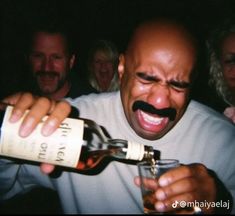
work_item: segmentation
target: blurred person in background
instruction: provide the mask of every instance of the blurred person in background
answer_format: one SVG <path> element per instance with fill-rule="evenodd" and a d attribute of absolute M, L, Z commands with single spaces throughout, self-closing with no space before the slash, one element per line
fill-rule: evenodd
<path fill-rule="evenodd" d="M 106 40 L 97 40 L 92 43 L 88 55 L 87 65 L 88 73 L 89 84 L 99 92 L 106 92 L 115 91 L 119 89 L 118 74 L 118 62 L 119 54 L 118 50 L 116 46 L 113 42 Z"/>
<path fill-rule="evenodd" d="M 81 95 L 90 93 L 94 91 L 84 79 L 84 77 L 80 76 L 73 71 L 72 70 L 76 57 L 72 38 L 69 32 L 65 29 L 61 23 L 51 20 L 53 21 L 46 21 L 34 26 L 33 27 L 30 32 L 26 53 L 26 63 L 29 69 L 27 90 L 32 92 L 34 94 L 48 97 L 52 99 L 58 100 L 65 97 L 69 97 L 74 98 Z"/>
<path fill-rule="evenodd" d="M 216 90 L 218 98 L 215 97 L 211 99 L 212 106 L 219 111 L 224 113 L 228 117 L 235 123 L 235 61 L 235 22 L 233 17 L 223 20 L 217 27 L 212 30 L 209 38 L 207 42 L 208 47 L 209 59 L 209 85 Z"/>

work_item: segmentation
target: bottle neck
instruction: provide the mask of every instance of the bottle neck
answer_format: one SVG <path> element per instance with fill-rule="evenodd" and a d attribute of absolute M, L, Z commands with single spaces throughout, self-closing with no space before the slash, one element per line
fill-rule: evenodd
<path fill-rule="evenodd" d="M 143 159 L 147 160 L 151 160 L 154 156 L 154 154 L 153 147 L 151 146 L 144 146 L 144 154 Z"/>
<path fill-rule="evenodd" d="M 128 142 L 127 151 L 126 155 L 126 159 L 136 160 L 141 161 L 143 159 L 145 152 L 145 146 L 142 144 L 137 143 L 129 141 Z"/>
<path fill-rule="evenodd" d="M 150 161 L 159 159 L 160 157 L 160 153 L 158 150 L 154 150 L 152 146 L 148 146 L 138 143 L 125 140 L 121 139 L 109 139 L 108 141 L 108 145 L 113 145 L 113 147 L 121 149 L 122 155 L 123 153 L 123 158 L 130 160 L 135 160 L 139 161 L 146 160 Z"/>
<path fill-rule="evenodd" d="M 154 150 L 152 146 L 144 146 L 145 150 L 144 152 L 144 156 L 143 159 L 146 160 L 152 160 L 152 159 L 156 160 L 160 159 L 160 151 L 158 150 Z"/>
<path fill-rule="evenodd" d="M 160 151 L 156 150 L 154 150 L 152 146 L 148 146 L 138 143 L 128 141 L 128 146 L 126 159 L 138 160 L 139 161 L 144 160 L 153 161 L 151 160 L 156 160 L 160 158 Z"/>

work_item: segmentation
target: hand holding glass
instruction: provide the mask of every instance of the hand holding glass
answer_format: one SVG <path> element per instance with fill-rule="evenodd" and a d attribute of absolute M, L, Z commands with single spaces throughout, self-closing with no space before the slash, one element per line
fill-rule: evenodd
<path fill-rule="evenodd" d="M 143 162 L 138 163 L 138 169 L 140 178 L 141 186 L 142 197 L 143 199 L 144 213 L 149 214 L 159 214 L 161 213 L 157 211 L 154 206 L 156 199 L 155 194 L 154 196 L 155 190 L 151 188 L 153 187 L 148 186 L 152 183 L 148 180 L 154 180 L 154 181 L 158 180 L 160 176 L 166 172 L 171 169 L 179 166 L 180 165 L 178 160 L 172 159 L 164 159 L 160 160 L 156 160 L 155 163 L 145 161 Z"/>

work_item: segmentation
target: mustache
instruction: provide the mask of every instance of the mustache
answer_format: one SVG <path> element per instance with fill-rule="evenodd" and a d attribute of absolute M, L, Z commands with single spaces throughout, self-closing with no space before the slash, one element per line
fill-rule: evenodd
<path fill-rule="evenodd" d="M 37 77 L 45 77 L 45 76 L 49 78 L 52 78 L 60 76 L 59 75 L 57 72 L 53 71 L 38 71 L 36 74 Z"/>
<path fill-rule="evenodd" d="M 172 108 L 157 109 L 151 105 L 143 101 L 135 101 L 132 107 L 132 109 L 134 112 L 139 109 L 145 112 L 151 113 L 152 114 L 156 114 L 160 116 L 167 117 L 169 117 L 170 120 L 174 120 L 176 116 L 176 109 Z"/>

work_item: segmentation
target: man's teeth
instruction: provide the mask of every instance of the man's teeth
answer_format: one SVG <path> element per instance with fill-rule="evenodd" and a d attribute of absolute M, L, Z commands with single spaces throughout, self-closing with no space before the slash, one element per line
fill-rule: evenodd
<path fill-rule="evenodd" d="M 142 116 L 145 121 L 151 124 L 158 125 L 161 123 L 164 118 L 163 117 L 159 118 L 160 117 L 154 117 L 145 113 L 146 112 L 140 111 Z"/>

